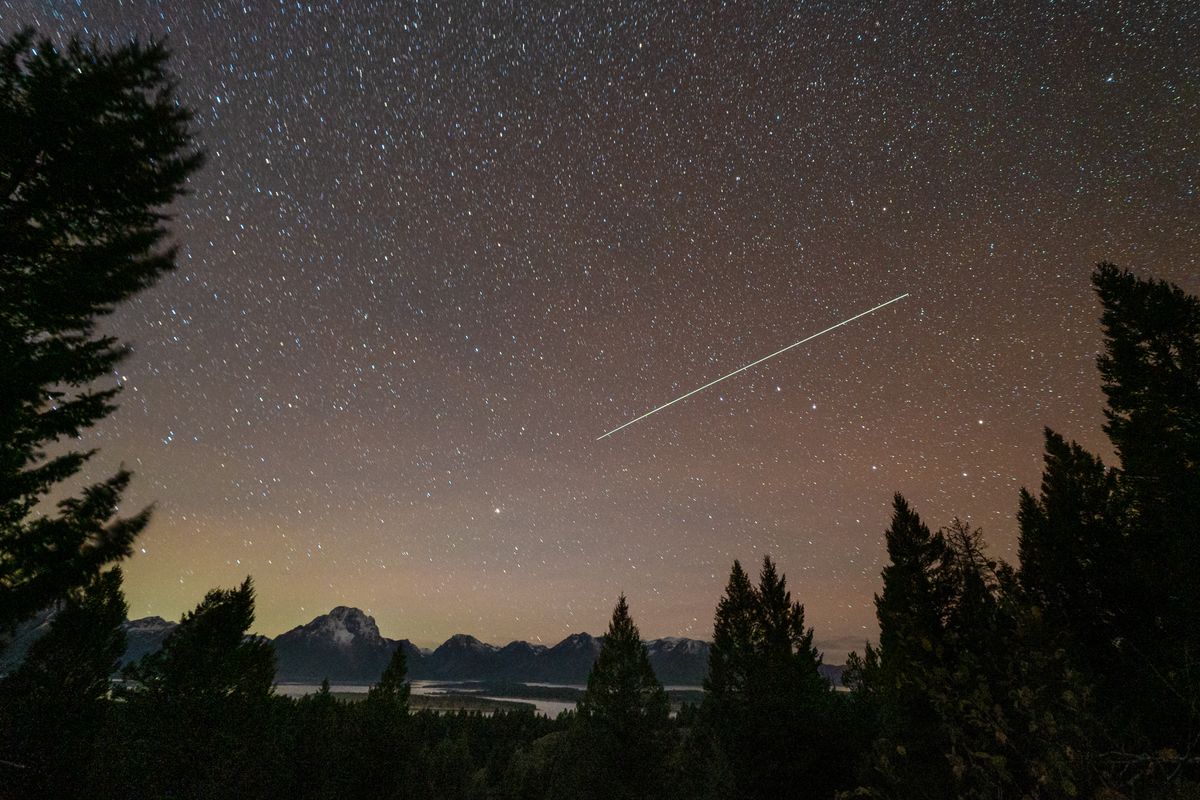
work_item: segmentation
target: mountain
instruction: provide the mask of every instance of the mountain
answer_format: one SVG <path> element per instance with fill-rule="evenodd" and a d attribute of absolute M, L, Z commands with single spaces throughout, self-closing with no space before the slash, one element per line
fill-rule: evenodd
<path fill-rule="evenodd" d="M 536 645 L 521 641 L 514 641 L 500 649 L 497 654 L 498 660 L 505 664 L 509 672 L 513 675 L 519 675 L 528 676 L 536 673 L 537 666 L 548 650 L 545 645 Z"/>
<path fill-rule="evenodd" d="M 843 674 L 846 668 L 842 665 L 821 664 L 818 669 L 822 675 L 835 687 L 840 687 L 844 686 L 843 679 Z"/>
<path fill-rule="evenodd" d="M 585 683 L 601 647 L 602 639 L 586 633 L 575 633 L 547 650 L 544 657 L 536 667 L 534 680 L 556 683 Z"/>
<path fill-rule="evenodd" d="M 383 637 L 374 618 L 354 607 L 340 606 L 274 638 L 279 682 L 317 682 L 327 677 L 331 682 L 370 684 L 378 680 L 397 646 L 405 648 L 409 678 L 420 680 L 541 682 L 584 685 L 604 640 L 586 633 L 574 633 L 551 647 L 517 640 L 499 648 L 466 634 L 455 634 L 432 652 L 419 649 L 409 641 Z M 676 636 L 646 642 L 652 667 L 666 685 L 700 685 L 706 672 L 709 643 Z M 158 649 L 177 624 L 156 616 L 125 622 L 128 646 L 123 665 Z"/>
<path fill-rule="evenodd" d="M 397 646 L 404 646 L 411 663 L 420 659 L 420 652 L 409 642 L 382 638 L 374 618 L 355 608 L 340 606 L 329 612 L 274 638 L 278 680 L 319 682 L 326 677 L 333 682 L 354 683 L 372 683 L 379 678 Z"/>
<path fill-rule="evenodd" d="M 667 637 L 648 642 L 647 647 L 651 664 L 656 675 L 662 683 L 669 685 L 697 685 L 701 684 L 707 671 L 710 643 L 679 637 Z"/>
<path fill-rule="evenodd" d="M 572 634 L 551 647 L 516 640 L 500 648 L 463 633 L 453 636 L 432 652 L 419 649 L 408 640 L 394 640 L 382 636 L 374 618 L 353 607 L 340 606 L 274 638 L 279 682 L 318 682 L 327 677 L 331 682 L 367 684 L 377 682 L 397 646 L 405 648 L 409 678 L 420 680 L 540 682 L 584 685 L 604 639 L 585 633 Z M 667 637 L 646 642 L 651 665 L 664 685 L 700 686 L 706 673 L 710 643 L 679 637 Z M 155 616 L 124 622 L 127 644 L 122 667 L 158 649 L 178 624 Z M 53 614 L 45 613 L 19 627 L 6 647 L 0 647 L 0 676 L 18 665 L 30 643 L 47 630 Z M 821 665 L 822 674 L 836 686 L 841 684 L 842 666 Z"/>
<path fill-rule="evenodd" d="M 28 650 L 33 643 L 48 631 L 56 613 L 56 608 L 44 610 L 25 622 L 17 626 L 10 636 L 6 637 L 0 634 L 0 676 L 16 670 L 23 661 Z"/>
<path fill-rule="evenodd" d="M 166 638 L 178 627 L 178 623 L 172 622 L 157 616 L 152 616 L 124 622 L 123 627 L 126 637 L 126 650 L 121 660 L 121 667 L 136 662 L 146 655 L 161 649 Z"/>
<path fill-rule="evenodd" d="M 421 680 L 538 682 L 584 684 L 603 640 L 585 633 L 574 633 L 552 647 L 517 640 L 499 648 L 466 634 L 455 634 L 432 652 L 422 651 L 406 640 L 400 642 L 381 636 L 374 619 L 356 608 L 339 607 L 274 639 L 280 681 L 316 682 L 327 676 L 332 682 L 371 683 L 378 679 L 396 646 L 405 646 L 409 678 Z M 688 639 L 672 638 L 648 642 L 652 664 L 666 683 L 699 685 L 707 668 L 708 643 Z"/>
<path fill-rule="evenodd" d="M 415 674 L 426 675 L 432 678 L 447 680 L 460 680 L 491 679 L 501 677 L 504 665 L 500 655 L 500 649 L 493 645 L 483 643 L 474 637 L 466 634 L 456 634 L 447 640 L 430 654 L 415 670 Z"/>

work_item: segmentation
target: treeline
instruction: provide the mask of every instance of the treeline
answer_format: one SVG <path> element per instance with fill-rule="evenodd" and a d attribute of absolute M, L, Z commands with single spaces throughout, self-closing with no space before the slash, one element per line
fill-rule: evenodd
<path fill-rule="evenodd" d="M 551 721 L 528 713 L 442 715 L 410 712 L 403 650 L 362 702 L 343 702 L 326 691 L 296 701 L 273 695 L 274 655 L 269 643 L 248 634 L 255 610 L 252 584 L 210 592 L 157 651 L 132 667 L 117 687 L 109 679 L 124 646 L 120 624 L 127 614 L 119 567 L 150 514 L 119 515 L 128 471 L 69 494 L 66 486 L 92 455 L 68 444 L 112 410 L 121 387 L 91 388 L 118 365 L 126 349 L 95 327 L 112 308 L 175 266 L 162 213 L 201 162 L 157 45 L 103 49 L 75 43 L 60 49 L 23 32 L 0 44 L 0 530 L 0 635 L 45 608 L 57 610 L 48 633 L 34 644 L 20 668 L 0 681 L 0 797 L 343 798 L 753 798 L 826 797 L 929 798 L 1182 798 L 1200 795 L 1200 299 L 1104 264 L 1092 276 L 1103 309 L 1104 351 L 1099 360 L 1115 467 L 1048 430 L 1042 486 L 1019 497 L 1020 564 L 1011 566 L 988 556 L 980 531 L 958 520 L 935 532 L 897 495 L 877 608 L 880 642 L 850 659 L 847 692 L 835 692 L 821 677 L 812 631 L 774 563 L 765 559 L 755 581 L 735 562 L 717 610 L 704 699 L 673 717 L 624 599 L 620 599 L 578 710 Z M 67 496 L 48 513 L 42 503 L 51 496 Z"/>

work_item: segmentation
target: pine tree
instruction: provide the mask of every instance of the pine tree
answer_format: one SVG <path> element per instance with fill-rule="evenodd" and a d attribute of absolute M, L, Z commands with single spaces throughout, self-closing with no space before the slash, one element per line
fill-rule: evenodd
<path fill-rule="evenodd" d="M 566 764 L 563 769 L 564 789 L 572 797 L 619 798 L 635 799 L 654 796 L 661 792 L 670 733 L 669 721 L 670 705 L 665 691 L 652 670 L 647 650 L 630 615 L 626 598 L 622 593 L 619 598 L 582 698 L 579 702 L 570 745 L 566 749 Z"/>
<path fill-rule="evenodd" d="M 259 796 L 272 781 L 279 754 L 272 731 L 275 660 L 270 641 L 247 634 L 254 619 L 254 589 L 249 577 L 238 588 L 210 590 L 193 611 L 186 613 L 159 650 L 126 669 L 126 678 L 133 683 L 124 692 L 123 715 L 133 736 L 126 744 L 127 758 L 143 764 L 137 775 L 137 796 Z"/>
<path fill-rule="evenodd" d="M 1059 434 L 1046 429 L 1043 480 L 1038 498 L 1022 489 L 1019 508 L 1019 578 L 1026 602 L 1035 608 L 1054 637 L 1053 648 L 1062 647 L 1099 688 L 1104 706 L 1117 707 L 1135 678 L 1117 646 L 1130 622 L 1125 597 L 1130 591 L 1126 566 L 1128 543 L 1122 531 L 1122 499 L 1118 490 L 1117 472 L 1074 442 L 1068 444 Z"/>
<path fill-rule="evenodd" d="M 1102 305 L 1105 348 L 1097 362 L 1107 403 L 1105 429 L 1119 457 L 1119 492 L 1125 503 L 1125 535 L 1129 547 L 1116 554 L 1124 563 L 1108 562 L 1131 582 L 1122 598 L 1130 612 L 1119 633 L 1122 648 L 1141 679 L 1135 683 L 1138 707 L 1131 711 L 1141 719 L 1149 746 L 1194 754 L 1200 752 L 1200 581 L 1200 410 L 1200 299 L 1166 282 L 1143 280 L 1110 264 L 1100 264 L 1092 278 Z"/>
<path fill-rule="evenodd" d="M 1118 454 L 1129 498 L 1142 524 L 1161 526 L 1163 534 L 1183 536 L 1182 546 L 1163 555 L 1195 558 L 1195 529 L 1195 521 L 1200 512 L 1200 299 L 1164 281 L 1145 281 L 1110 264 L 1100 264 L 1092 278 L 1103 307 L 1102 321 L 1106 348 L 1097 361 L 1107 401 L 1105 430 Z"/>
<path fill-rule="evenodd" d="M 735 559 L 725 592 L 718 604 L 715 616 L 713 637 L 704 687 L 712 702 L 721 702 L 746 690 L 755 647 L 756 634 L 757 600 L 753 586 L 739 561 Z"/>
<path fill-rule="evenodd" d="M 765 671 L 769 675 L 774 672 L 818 686 L 824 691 L 829 687 L 820 677 L 818 670 L 822 659 L 813 642 L 814 632 L 812 628 L 806 628 L 803 605 L 793 600 L 787 586 L 786 577 L 779 574 L 773 560 L 764 556 L 757 593 Z"/>
<path fill-rule="evenodd" d="M 855 658 L 851 682 L 863 703 L 876 711 L 879 734 L 861 793 L 876 797 L 1073 797 L 1085 783 L 1079 757 L 1083 698 L 1080 683 L 1061 657 L 1030 649 L 1029 642 L 1040 634 L 1037 615 L 1026 613 L 1012 569 L 987 557 L 981 531 L 957 519 L 948 527 L 933 534 L 900 496 L 896 496 L 892 524 L 886 535 L 891 562 L 884 570 L 884 591 L 876 600 L 880 626 L 880 649 L 868 649 L 866 659 Z"/>
<path fill-rule="evenodd" d="M 897 493 L 893 501 L 893 517 L 885 538 L 889 563 L 882 572 L 883 590 L 875 599 L 880 631 L 881 668 L 891 684 L 900 681 L 905 665 L 924 663 L 939 656 L 944 646 L 942 620 L 945 590 L 938 578 L 938 571 L 948 553 L 944 538 L 940 533 L 932 533 L 903 497 Z"/>
<path fill-rule="evenodd" d="M 599 724 L 623 736 L 646 737 L 659 732 L 669 715 L 669 704 L 666 694 L 651 667 L 647 650 L 630 615 L 626 599 L 623 593 L 619 598 L 595 664 L 589 675 L 587 688 L 578 708 L 579 717 Z"/>
<path fill-rule="evenodd" d="M 126 676 L 137 684 L 134 694 L 169 701 L 203 701 L 225 698 L 244 700 L 261 700 L 271 695 L 275 673 L 275 659 L 272 644 L 261 637 L 249 637 L 247 633 L 254 620 L 255 595 L 251 578 L 247 578 L 238 588 L 229 590 L 212 589 L 194 610 L 187 613 L 165 641 L 163 647 L 126 670 Z"/>
<path fill-rule="evenodd" d="M 327 677 L 322 682 L 318 691 L 298 699 L 294 705 L 292 749 L 285 762 L 291 768 L 293 785 L 292 795 L 307 800 L 334 800 L 348 795 L 345 772 L 348 760 L 354 757 L 357 742 L 348 741 L 345 719 L 348 715 L 346 704 L 333 696 Z"/>
<path fill-rule="evenodd" d="M 357 746 L 347 759 L 354 766 L 350 771 L 349 795 L 362 798 L 389 798 L 406 796 L 414 777 L 414 748 L 410 747 L 408 722 L 410 686 L 407 680 L 407 663 L 403 645 L 397 645 L 378 683 L 370 688 L 364 701 L 353 705 L 351 709 L 360 727 Z"/>
<path fill-rule="evenodd" d="M 730 795 L 751 798 L 786 797 L 800 793 L 827 797 L 845 776 L 837 773 L 848 767 L 839 749 L 840 729 L 834 729 L 835 707 L 830 685 L 820 674 L 821 657 L 813 644 L 813 630 L 805 626 L 803 605 L 793 601 L 785 580 L 769 557 L 765 557 L 756 590 L 736 560 L 725 593 L 717 606 L 700 735 L 713 739 L 720 757 L 714 777 L 728 775 Z"/>
<path fill-rule="evenodd" d="M 109 695 L 111 676 L 116 670 L 126 645 L 123 624 L 126 618 L 127 606 L 121 589 L 122 575 L 118 567 L 99 575 L 79 593 L 68 598 L 54 616 L 47 633 L 33 644 L 18 670 L 3 681 L 4 690 L 38 702 L 66 703 L 75 708 L 90 706 Z"/>
<path fill-rule="evenodd" d="M 8 765 L 21 765 L 3 781 L 31 796 L 60 797 L 83 796 L 99 735 L 107 711 L 110 680 L 126 647 L 122 624 L 128 611 L 121 589 L 121 574 L 118 567 L 94 577 L 91 583 L 62 603 L 50 624 L 49 631 L 33 644 L 20 667 L 0 683 L 0 748 Z"/>
<path fill-rule="evenodd" d="M 400 713 L 407 713 L 410 694 L 410 685 L 407 681 L 407 658 L 402 643 L 393 652 L 378 683 L 369 690 L 367 700 L 373 702 L 387 705 Z"/>
<path fill-rule="evenodd" d="M 1200 748 L 1200 628 L 1195 619 L 1200 602 L 1200 438 L 1200 300 L 1165 282 L 1143 280 L 1110 264 L 1100 264 L 1092 278 L 1103 309 L 1104 351 L 1097 360 L 1107 401 L 1105 430 L 1119 458 L 1116 469 L 1108 469 L 1094 456 L 1053 434 L 1047 434 L 1046 466 L 1039 498 L 1022 494 L 1020 582 L 1044 616 L 1051 637 L 1064 643 L 1072 660 L 1094 683 L 1119 770 L 1145 775 L 1146 764 L 1161 764 L 1166 774 L 1177 775 Z"/>
<path fill-rule="evenodd" d="M 949 555 L 943 535 L 934 534 L 900 494 L 894 495 L 892 521 L 884 535 L 889 561 L 882 574 L 883 592 L 874 598 L 880 630 L 878 650 L 868 651 L 857 689 L 878 709 L 880 729 L 870 772 L 865 782 L 876 795 L 888 796 L 897 787 L 907 787 L 913 797 L 955 796 L 954 781 L 945 757 L 950 748 L 939 711 L 931 702 L 930 688 L 946 678 L 947 637 L 944 623 L 947 593 L 940 571 Z"/>
<path fill-rule="evenodd" d="M 128 351 L 114 337 L 97 334 L 97 325 L 118 303 L 150 285 L 175 264 L 175 251 L 163 246 L 167 235 L 163 209 L 181 194 L 185 178 L 201 165 L 188 130 L 190 113 L 178 103 L 165 67 L 167 52 L 162 46 L 133 44 L 109 50 L 73 41 L 61 49 L 24 31 L 0 43 L 0 211 L 0 361 L 4 371 L 0 386 L 0 635 L 24 619 L 88 585 L 108 565 L 130 554 L 133 540 L 148 522 L 148 509 L 124 518 L 116 510 L 131 475 L 124 470 L 60 502 L 56 513 L 40 514 L 37 504 L 78 472 L 95 451 L 49 448 L 64 439 L 76 437 L 112 411 L 120 387 L 91 388 L 94 381 L 111 375 Z"/>

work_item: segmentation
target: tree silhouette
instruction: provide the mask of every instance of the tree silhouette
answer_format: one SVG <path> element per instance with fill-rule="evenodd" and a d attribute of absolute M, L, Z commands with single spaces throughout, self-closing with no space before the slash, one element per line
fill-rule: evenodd
<path fill-rule="evenodd" d="M 410 732 L 408 723 L 410 686 L 407 680 L 407 662 L 403 646 L 397 645 L 379 681 L 369 689 L 366 698 L 351 709 L 359 726 L 358 743 L 347 759 L 355 767 L 350 771 L 349 795 L 362 798 L 390 798 L 410 796 L 414 779 L 414 763 L 408 737 Z"/>
<path fill-rule="evenodd" d="M 410 685 L 407 681 L 407 659 L 402 645 L 397 645 L 390 658 L 378 683 L 368 691 L 367 701 L 386 704 L 401 713 L 407 713 L 410 693 Z"/>
<path fill-rule="evenodd" d="M 710 794 L 753 798 L 786 797 L 795 795 L 830 796 L 838 782 L 845 779 L 844 753 L 838 753 L 839 734 L 831 728 L 834 704 L 830 685 L 820 674 L 821 657 L 813 644 L 813 630 L 805 626 L 803 605 L 793 600 L 785 579 L 769 557 L 764 557 L 757 588 L 753 587 L 739 562 L 734 562 L 724 596 L 718 604 L 699 736 L 713 739 L 719 756 L 708 779 Z"/>
<path fill-rule="evenodd" d="M 1118 466 L 1107 470 L 1097 457 L 1047 431 L 1045 466 L 1039 498 L 1022 494 L 1020 582 L 1037 608 L 1045 613 L 1047 627 L 1096 686 L 1098 704 L 1110 735 L 1114 761 L 1131 776 L 1142 776 L 1151 764 L 1160 764 L 1170 776 L 1191 769 L 1200 753 L 1200 626 L 1195 623 L 1200 603 L 1200 526 L 1200 299 L 1162 281 L 1143 280 L 1110 264 L 1099 264 L 1092 278 L 1101 303 L 1105 348 L 1097 361 L 1107 402 L 1105 430 L 1118 456 Z"/>
<path fill-rule="evenodd" d="M 877 737 L 861 793 L 874 797 L 1065 797 L 1075 797 L 1088 780 L 1082 755 L 1083 691 L 1078 678 L 1057 652 L 1042 650 L 1040 616 L 1026 609 L 1012 569 L 987 557 L 981 531 L 956 518 L 949 527 L 932 534 L 903 498 L 896 495 L 892 523 L 886 534 L 891 563 L 883 570 L 884 590 L 876 599 L 881 646 L 855 662 L 854 690 L 876 713 Z"/>
<path fill-rule="evenodd" d="M 126 647 L 123 624 L 128 610 L 121 589 L 121 574 L 118 567 L 94 577 L 89 585 L 60 604 L 47 633 L 32 645 L 19 669 L 0 682 L 0 752 L 5 753 L 6 766 L 18 765 L 18 769 L 0 771 L 4 782 L 19 788 L 28 796 L 67 797 L 84 795 L 100 731 L 109 711 L 110 680 Z"/>
<path fill-rule="evenodd" d="M 1196 624 L 1200 600 L 1200 310 L 1200 299 L 1166 282 L 1141 279 L 1110 264 L 1100 264 L 1092 278 L 1103 308 L 1104 350 L 1097 361 L 1107 402 L 1105 429 L 1120 459 L 1119 492 L 1125 503 L 1125 535 L 1129 545 L 1122 568 L 1132 583 L 1124 598 L 1132 612 L 1119 632 L 1123 650 L 1137 669 L 1138 716 L 1151 748 L 1174 748 L 1180 755 L 1200 758 L 1200 624 Z"/>
<path fill-rule="evenodd" d="M 166 246 L 165 208 L 182 193 L 185 179 L 202 163 L 188 131 L 190 113 L 178 103 L 165 67 L 168 55 L 163 46 L 134 44 L 108 49 L 73 41 L 61 49 L 25 30 L 0 43 L 0 210 L 0 361 L 5 372 L 0 384 L 0 633 L 90 583 L 105 566 L 126 556 L 149 518 L 149 509 L 124 518 L 116 512 L 131 475 L 124 470 L 59 502 L 56 513 L 40 514 L 37 506 L 50 492 L 77 473 L 95 450 L 47 450 L 58 441 L 76 437 L 112 411 L 121 386 L 91 388 L 96 380 L 110 376 L 128 351 L 114 337 L 97 334 L 97 323 L 120 302 L 148 286 L 175 265 L 175 251 Z"/>
<path fill-rule="evenodd" d="M 561 776 L 566 782 L 565 795 L 583 798 L 642 798 L 652 796 L 661 791 L 666 757 L 669 749 L 669 699 L 651 667 L 647 650 L 630 615 L 626 599 L 623 593 L 619 598 L 577 712 Z"/>
<path fill-rule="evenodd" d="M 186 613 L 160 649 L 125 670 L 126 678 L 133 683 L 125 690 L 122 715 L 131 735 L 125 744 L 128 759 L 143 766 L 138 771 L 138 794 L 146 796 L 258 796 L 277 779 L 272 775 L 280 752 L 273 725 L 272 687 L 275 673 L 274 652 L 268 640 L 247 635 L 254 618 L 254 589 L 249 577 L 237 589 L 211 590 L 193 611 Z"/>
<path fill-rule="evenodd" d="M 749 680 L 756 637 L 757 607 L 758 603 L 753 586 L 739 561 L 735 560 L 724 594 L 718 602 L 715 617 L 713 639 L 709 656 L 709 666 L 704 685 L 714 702 L 720 702 L 745 690 Z"/>
<path fill-rule="evenodd" d="M 254 618 L 255 595 L 251 578 L 247 578 L 238 588 L 229 590 L 213 589 L 195 609 L 185 614 L 178 627 L 173 630 L 160 650 L 150 654 L 126 670 L 125 676 L 137 684 L 134 693 L 171 701 L 203 701 L 231 697 L 247 700 L 262 699 L 271 694 L 275 673 L 274 651 L 270 643 L 262 638 L 246 636 Z"/>

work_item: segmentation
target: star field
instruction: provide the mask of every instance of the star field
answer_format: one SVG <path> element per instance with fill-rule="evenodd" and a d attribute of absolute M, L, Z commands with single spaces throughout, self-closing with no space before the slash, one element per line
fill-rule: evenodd
<path fill-rule="evenodd" d="M 0 30 L 31 24 L 55 38 L 76 32 L 110 42 L 165 36 L 207 162 L 176 209 L 179 270 L 114 316 L 109 328 L 135 347 L 121 371 L 122 408 L 87 437 L 102 449 L 93 476 L 125 463 L 137 473 L 129 508 L 155 501 L 158 512 L 126 569 L 131 615 L 177 616 L 211 587 L 256 577 L 259 631 L 273 635 L 342 603 L 370 610 L 386 634 L 430 644 L 462 630 L 496 643 L 600 630 L 622 589 L 644 634 L 706 636 L 732 560 L 775 556 L 832 661 L 874 634 L 874 606 L 892 492 L 900 490 L 935 527 L 958 515 L 983 528 L 995 555 L 1015 560 L 1017 489 L 1039 482 L 1043 425 L 1106 454 L 1095 356 L 1101 342 L 1089 271 L 1103 259 L 1200 291 L 1200 8 L 1186 3 L 1097 4 L 585 3 L 24 2 L 0 0 Z M 599 443 L 595 437 L 669 399 L 903 291 L 913 296 L 675 405 Z"/>

